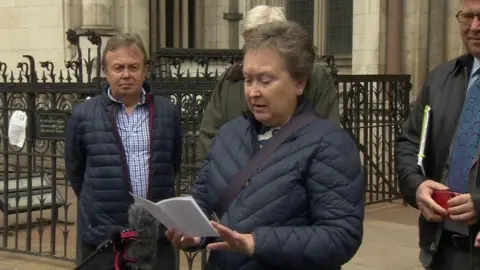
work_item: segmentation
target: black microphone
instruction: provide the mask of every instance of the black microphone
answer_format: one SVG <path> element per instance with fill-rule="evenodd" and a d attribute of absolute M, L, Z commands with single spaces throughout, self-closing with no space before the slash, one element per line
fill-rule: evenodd
<path fill-rule="evenodd" d="M 125 252 L 127 257 L 136 260 L 136 262 L 126 261 L 126 265 L 133 270 L 152 270 L 155 265 L 157 265 L 158 248 L 159 238 L 163 238 L 159 228 L 163 227 L 151 214 L 142 207 L 136 203 L 135 203 L 130 206 L 129 213 L 129 229 L 136 231 L 136 236 L 134 241 L 130 241 L 126 247 Z"/>

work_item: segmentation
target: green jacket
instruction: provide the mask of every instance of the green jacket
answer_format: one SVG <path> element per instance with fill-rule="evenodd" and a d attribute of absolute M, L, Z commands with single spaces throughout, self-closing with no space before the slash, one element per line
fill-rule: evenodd
<path fill-rule="evenodd" d="M 245 99 L 244 92 L 244 78 L 242 72 L 242 66 L 239 62 L 228 69 L 221 75 L 205 110 L 200 124 L 199 137 L 197 143 L 197 161 L 202 162 L 208 152 L 211 141 L 221 126 L 233 119 L 241 115 L 244 110 L 248 109 Z M 307 84 L 304 95 L 311 103 L 315 104 L 316 110 L 320 116 L 340 124 L 339 108 L 337 94 L 333 79 L 324 66 L 315 62 L 311 78 Z"/>

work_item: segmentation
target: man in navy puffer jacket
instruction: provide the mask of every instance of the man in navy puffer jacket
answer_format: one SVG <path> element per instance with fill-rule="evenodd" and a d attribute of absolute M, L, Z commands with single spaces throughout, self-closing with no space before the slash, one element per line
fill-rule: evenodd
<path fill-rule="evenodd" d="M 106 45 L 103 55 L 104 70 L 109 84 L 103 94 L 75 106 L 66 130 L 65 147 L 65 157 L 67 177 L 78 198 L 79 208 L 79 237 L 82 260 L 94 252 L 97 246 L 109 238 L 113 231 L 128 228 L 128 210 L 133 200 L 131 193 L 155 202 L 164 199 L 175 196 L 174 187 L 175 176 L 179 171 L 181 159 L 181 133 L 179 114 L 168 98 L 150 95 L 150 86 L 144 83 L 147 70 L 145 49 L 138 35 L 120 34 L 111 38 Z M 161 268 L 151 269 L 174 269 L 174 251 L 169 241 L 158 239 L 162 244 L 159 249 L 158 258 Z M 106 250 L 99 254 L 82 269 L 113 269 L 114 250 Z M 160 234 L 164 238 L 165 227 Z"/>

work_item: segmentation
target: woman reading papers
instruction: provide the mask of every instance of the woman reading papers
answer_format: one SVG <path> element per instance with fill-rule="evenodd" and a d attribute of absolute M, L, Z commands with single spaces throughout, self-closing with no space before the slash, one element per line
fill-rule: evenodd
<path fill-rule="evenodd" d="M 309 78 L 315 57 L 312 41 L 306 31 L 294 22 L 278 23 L 265 23 L 249 33 L 244 48 L 243 73 L 245 77 L 245 94 L 249 110 L 244 115 L 229 122 L 222 127 L 213 141 L 193 189 L 192 196 L 212 222 L 221 237 L 205 238 L 185 235 L 182 231 L 168 230 L 166 235 L 176 247 L 186 250 L 207 248 L 211 251 L 206 269 L 239 270 L 292 269 L 305 270 L 338 269 L 353 257 L 362 242 L 364 210 L 364 180 L 357 148 L 349 134 L 336 124 L 315 115 L 313 107 L 301 97 Z M 240 188 L 230 188 L 241 183 Z M 271 149 L 267 156 L 266 149 Z M 243 183 L 240 175 L 244 175 Z"/>

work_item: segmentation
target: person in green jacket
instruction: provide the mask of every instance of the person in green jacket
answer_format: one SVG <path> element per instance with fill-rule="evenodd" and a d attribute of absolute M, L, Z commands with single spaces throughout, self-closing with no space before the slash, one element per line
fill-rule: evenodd
<path fill-rule="evenodd" d="M 242 115 L 243 111 L 248 110 L 244 95 L 244 77 L 242 71 L 242 63 L 236 63 L 225 71 L 219 78 L 216 86 L 208 103 L 203 115 L 199 130 L 199 137 L 197 143 L 197 161 L 201 163 L 208 153 L 211 141 L 222 125 L 231 120 Z M 312 75 L 305 88 L 304 97 L 315 105 L 317 111 L 320 116 L 340 124 L 340 118 L 337 91 L 333 78 L 321 63 L 315 63 L 313 68 Z M 250 30 L 264 23 L 278 21 L 287 21 L 282 8 L 264 5 L 253 7 L 245 16 L 243 37 L 247 39 Z"/>

